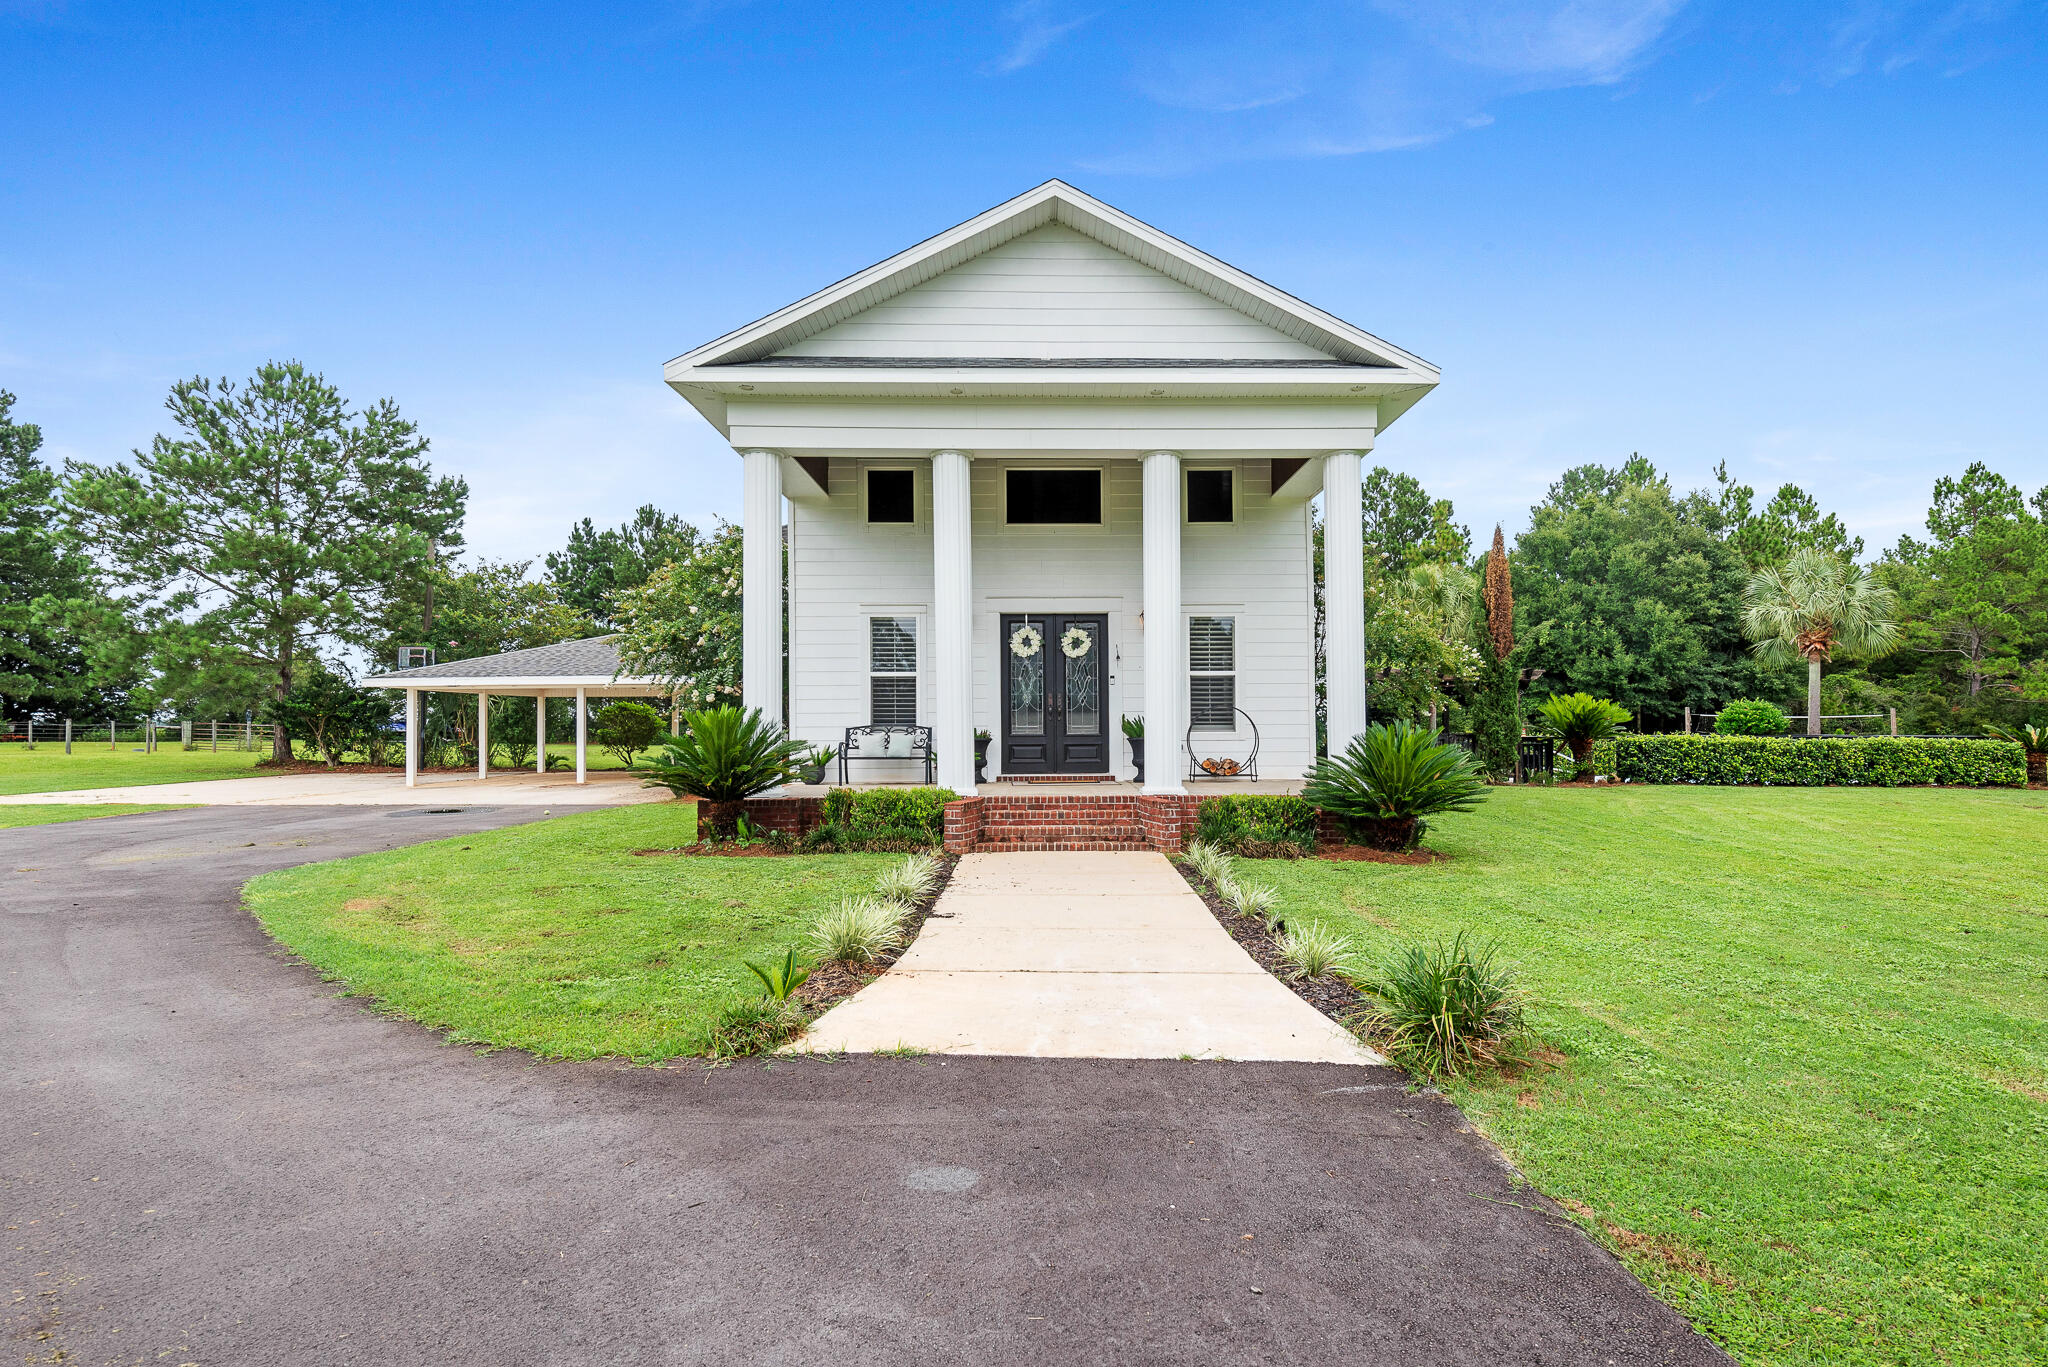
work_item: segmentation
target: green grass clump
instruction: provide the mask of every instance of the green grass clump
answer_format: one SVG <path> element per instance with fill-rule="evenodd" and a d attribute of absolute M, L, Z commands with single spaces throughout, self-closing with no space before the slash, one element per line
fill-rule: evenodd
<path fill-rule="evenodd" d="M 656 803 L 609 809 L 263 875 L 246 888 L 247 905 L 278 941 L 351 990 L 463 1042 L 510 1046 L 557 1059 L 618 1056 L 645 1061 L 712 1052 L 719 1014 L 730 1000 L 761 995 L 746 962 L 778 959 L 826 909 L 868 890 L 887 858 L 863 855 L 738 858 L 634 855 L 636 848 L 671 849 L 694 840 L 694 817 L 689 804 Z"/>
<path fill-rule="evenodd" d="M 1515 1079 L 1482 1074 L 1442 1084 L 1542 1190 L 1567 1201 L 1660 1294 L 1746 1363 L 2039 1363 L 2048 1332 L 2048 908 L 2039 855 L 2048 797 L 2023 790 L 1628 787 L 1495 790 L 1483 808 L 1434 825 L 1430 843 L 1451 858 L 1425 867 L 1312 861 L 1260 862 L 1256 877 L 1276 885 L 1289 927 L 1321 920 L 1355 937 L 1373 960 L 1468 928 L 1516 966 L 1530 1029 L 1562 1058 Z"/>
<path fill-rule="evenodd" d="M 860 964 L 870 963 L 903 943 L 901 924 L 909 909 L 899 902 L 875 896 L 860 896 L 845 899 L 836 907 L 826 912 L 811 929 L 809 945 L 821 959 Z"/>

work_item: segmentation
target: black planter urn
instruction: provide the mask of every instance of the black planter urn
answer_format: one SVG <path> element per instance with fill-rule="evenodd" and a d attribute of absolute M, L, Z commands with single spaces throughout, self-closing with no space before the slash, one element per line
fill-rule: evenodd
<path fill-rule="evenodd" d="M 977 784 L 989 782 L 985 770 L 991 738 L 987 737 L 977 737 L 975 742 L 976 768 L 976 780 Z"/>
<path fill-rule="evenodd" d="M 1130 748 L 1132 760 L 1135 771 L 1135 780 L 1142 783 L 1144 779 L 1145 753 L 1145 741 L 1143 737 L 1127 737 L 1127 741 Z"/>

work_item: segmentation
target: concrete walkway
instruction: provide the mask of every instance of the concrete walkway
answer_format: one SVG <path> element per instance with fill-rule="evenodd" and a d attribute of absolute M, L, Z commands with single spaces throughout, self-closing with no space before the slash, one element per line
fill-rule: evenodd
<path fill-rule="evenodd" d="M 794 1048 L 801 1052 L 883 1052 L 905 1046 L 937 1053 L 1110 1058 L 1204 1058 L 1352 1063 L 1385 1062 L 1267 973 L 1232 940 L 1164 856 L 1150 853 L 1007 853 L 966 855 L 914 945 L 888 974 L 821 1017 Z"/>
<path fill-rule="evenodd" d="M 580 787 L 569 774 L 514 772 L 496 773 L 484 781 L 467 774 L 422 774 L 418 787 L 406 788 L 400 773 L 311 772 L 0 796 L 0 805 L 28 805 L 133 803 L 178 805 L 401 806 L 480 804 L 511 806 L 607 806 L 670 799 L 665 790 L 642 788 L 639 777 L 621 773 L 595 773 Z"/>

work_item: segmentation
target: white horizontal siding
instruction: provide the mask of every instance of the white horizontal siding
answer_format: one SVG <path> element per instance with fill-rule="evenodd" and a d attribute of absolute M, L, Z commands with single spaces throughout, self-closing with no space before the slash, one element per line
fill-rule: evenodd
<path fill-rule="evenodd" d="M 863 520 L 858 481 L 867 461 L 835 457 L 830 474 L 831 500 L 791 503 L 791 730 L 810 744 L 838 744 L 846 727 L 868 722 L 867 615 L 873 610 L 909 610 L 925 615 L 920 630 L 920 721 L 930 722 L 928 615 L 932 586 L 927 463 L 918 464 L 920 522 L 911 525 L 871 526 Z M 1102 612 L 1107 616 L 1112 669 L 1104 708 L 1111 720 L 1143 711 L 1141 471 L 1135 462 L 1105 461 L 1104 525 L 1085 528 L 1005 527 L 1000 522 L 1001 470 L 1013 462 L 977 458 L 972 469 L 974 652 L 974 725 L 1000 735 L 999 614 L 1014 611 Z M 1264 460 L 1238 462 L 1241 496 L 1237 524 L 1183 527 L 1183 601 L 1189 612 L 1224 612 L 1238 617 L 1238 697 L 1262 731 L 1261 773 L 1272 778 L 1298 777 L 1313 760 L 1313 652 L 1307 505 L 1271 503 Z M 1164 763 L 1179 762 L 1180 737 L 1149 747 Z M 1118 772 L 1128 778 L 1127 747 L 1112 729 Z M 1204 753 L 1225 753 L 1228 738 L 1204 737 Z"/>
<path fill-rule="evenodd" d="M 777 353 L 794 356 L 898 356 L 1079 358 L 1327 359 L 1331 356 L 1065 225 L 1051 224 L 1001 244 L 891 298 L 859 312 Z"/>

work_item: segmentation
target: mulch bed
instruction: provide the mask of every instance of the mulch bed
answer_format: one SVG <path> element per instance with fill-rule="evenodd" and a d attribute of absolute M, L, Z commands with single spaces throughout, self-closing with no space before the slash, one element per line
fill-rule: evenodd
<path fill-rule="evenodd" d="M 923 925 L 948 885 L 958 860 L 958 856 L 942 856 L 940 871 L 933 891 L 914 907 L 904 922 L 903 944 L 871 964 L 857 965 L 836 961 L 823 961 L 813 967 L 810 977 L 792 996 L 812 1018 L 874 981 L 898 960 L 915 941 Z"/>
<path fill-rule="evenodd" d="M 641 857 L 682 856 L 726 857 L 776 857 L 807 853 L 793 845 L 774 845 L 766 843 L 699 842 L 679 847 L 634 849 L 629 853 Z"/>
<path fill-rule="evenodd" d="M 1221 926 L 1258 963 L 1301 998 L 1332 1019 L 1342 1024 L 1365 1003 L 1359 991 L 1333 973 L 1314 979 L 1296 979 L 1282 957 L 1275 936 L 1258 917 L 1241 915 L 1234 911 L 1217 890 L 1186 863 L 1175 860 L 1174 864 L 1190 887 L 1203 900 Z M 1400 859 L 1396 856 L 1385 856 L 1370 850 L 1370 856 Z M 1275 924 L 1284 930 L 1284 919 Z"/>
<path fill-rule="evenodd" d="M 1327 860 L 1369 862 L 1403 865 L 1429 865 L 1450 860 L 1449 855 L 1423 847 L 1407 851 L 1384 851 L 1361 845 L 1318 842 L 1314 857 Z"/>

